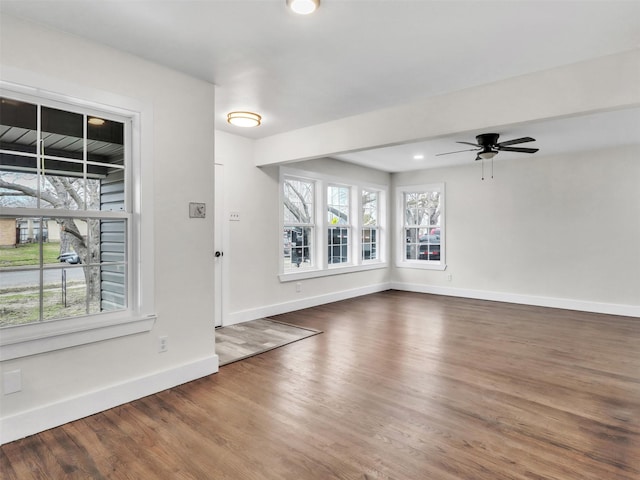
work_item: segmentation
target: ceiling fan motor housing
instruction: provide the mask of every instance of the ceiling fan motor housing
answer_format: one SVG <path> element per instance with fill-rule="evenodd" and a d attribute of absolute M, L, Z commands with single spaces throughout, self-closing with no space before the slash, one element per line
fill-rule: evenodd
<path fill-rule="evenodd" d="M 488 133 L 486 134 L 481 134 L 476 136 L 477 144 L 482 147 L 495 147 L 498 142 L 499 134 L 493 133 Z"/>

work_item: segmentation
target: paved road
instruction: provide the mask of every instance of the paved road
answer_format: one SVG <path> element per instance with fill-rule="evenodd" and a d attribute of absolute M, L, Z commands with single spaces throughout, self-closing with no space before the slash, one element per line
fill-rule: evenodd
<path fill-rule="evenodd" d="M 39 284 L 39 271 L 5 271 L 0 272 L 0 289 L 23 286 L 30 286 Z M 50 284 L 54 283 L 61 284 L 62 272 L 66 270 L 66 276 L 67 282 L 74 281 L 84 280 L 84 273 L 82 268 L 62 268 L 64 269 L 44 270 L 44 284 Z"/>

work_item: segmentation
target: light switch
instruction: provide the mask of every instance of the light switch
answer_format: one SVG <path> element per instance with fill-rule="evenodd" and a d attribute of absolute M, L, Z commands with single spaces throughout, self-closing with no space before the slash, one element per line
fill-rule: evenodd
<path fill-rule="evenodd" d="M 190 202 L 189 205 L 189 217 L 192 218 L 205 218 L 206 212 L 206 204 L 202 203 Z"/>

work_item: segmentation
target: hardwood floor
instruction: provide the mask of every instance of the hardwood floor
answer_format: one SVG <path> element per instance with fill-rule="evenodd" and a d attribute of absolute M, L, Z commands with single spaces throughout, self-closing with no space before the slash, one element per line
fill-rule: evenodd
<path fill-rule="evenodd" d="M 239 324 L 218 328 L 215 332 L 215 351 L 219 358 L 219 365 L 223 366 L 278 347 L 321 333 L 321 331 L 302 328 L 267 319 L 259 319 Z"/>
<path fill-rule="evenodd" d="M 418 479 L 637 480 L 640 476 L 640 319 L 390 291 L 274 317 L 281 321 L 324 331 L 318 335 L 221 368 L 220 373 L 1 447 L 3 479 L 59 478 L 170 479 Z"/>

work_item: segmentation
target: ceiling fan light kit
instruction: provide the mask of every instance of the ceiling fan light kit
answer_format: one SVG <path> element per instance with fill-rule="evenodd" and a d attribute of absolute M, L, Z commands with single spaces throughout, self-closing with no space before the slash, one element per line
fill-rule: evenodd
<path fill-rule="evenodd" d="M 482 159 L 492 159 L 498 152 L 491 149 L 492 148 L 487 148 L 485 147 L 482 151 L 478 153 L 478 157 Z"/>
<path fill-rule="evenodd" d="M 294 13 L 302 15 L 306 15 L 314 12 L 319 6 L 321 0 L 286 0 L 287 5 Z"/>

